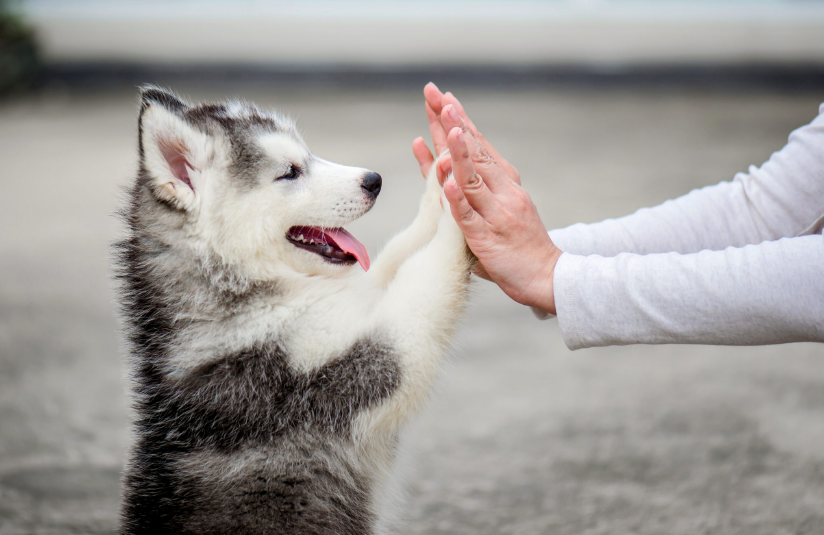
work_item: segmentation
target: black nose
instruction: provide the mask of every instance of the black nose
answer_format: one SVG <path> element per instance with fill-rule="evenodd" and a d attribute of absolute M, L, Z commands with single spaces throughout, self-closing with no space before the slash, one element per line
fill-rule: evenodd
<path fill-rule="evenodd" d="M 381 189 L 382 182 L 382 178 L 379 174 L 374 172 L 369 172 L 363 179 L 361 187 L 371 196 L 376 197 L 379 193 Z"/>

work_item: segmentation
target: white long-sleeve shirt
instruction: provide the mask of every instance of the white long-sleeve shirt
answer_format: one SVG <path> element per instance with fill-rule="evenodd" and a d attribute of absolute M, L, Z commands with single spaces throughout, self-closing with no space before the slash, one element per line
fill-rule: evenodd
<path fill-rule="evenodd" d="M 824 103 L 815 121 L 791 133 L 788 144 L 759 168 L 752 166 L 747 174 L 737 174 L 734 180 L 698 190 L 653 208 L 644 209 L 623 218 L 549 231 L 554 242 L 563 252 L 554 271 L 554 287 L 557 312 L 564 340 L 570 349 L 608 345 L 681 343 L 749 345 L 810 341 L 824 342 L 824 131 Z"/>

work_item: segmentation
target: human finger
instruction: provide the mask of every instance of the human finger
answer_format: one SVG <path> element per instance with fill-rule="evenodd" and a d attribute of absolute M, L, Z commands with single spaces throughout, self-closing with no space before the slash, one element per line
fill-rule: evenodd
<path fill-rule="evenodd" d="M 441 109 L 447 105 L 452 104 L 459 116 L 463 119 L 467 126 L 474 134 L 478 135 L 480 134 L 477 128 L 467 114 L 464 108 L 458 99 L 450 92 L 446 92 L 441 99 Z"/>
<path fill-rule="evenodd" d="M 446 179 L 452 171 L 452 161 L 450 155 L 447 155 L 438 161 L 437 166 L 437 178 L 442 186 Z"/>
<path fill-rule="evenodd" d="M 419 164 L 421 172 L 424 178 L 428 177 L 431 167 L 434 162 L 434 158 L 426 143 L 422 137 L 419 137 L 412 141 L 412 149 L 415 157 Z"/>
<path fill-rule="evenodd" d="M 436 155 L 441 154 L 446 148 L 446 138 L 447 132 L 444 128 L 439 116 L 433 110 L 428 103 L 425 103 L 426 112 L 429 123 L 430 132 L 432 137 Z"/>
<path fill-rule="evenodd" d="M 456 222 L 465 236 L 475 240 L 481 239 L 488 230 L 488 225 L 481 215 L 478 213 L 468 201 L 464 193 L 454 178 L 446 181 L 444 185 L 444 193 L 449 203 L 449 208 Z"/>
<path fill-rule="evenodd" d="M 484 179 L 476 172 L 474 163 L 467 145 L 464 131 L 457 126 L 449 132 L 447 140 L 452 160 L 452 174 L 470 205 L 482 216 L 492 213 L 495 209 L 495 202 L 494 195 L 486 185 Z"/>
<path fill-rule="evenodd" d="M 469 117 L 461 103 L 451 92 L 448 92 L 441 98 L 442 108 L 450 104 L 454 107 L 458 115 L 463 121 L 468 129 L 473 135 L 484 147 L 487 151 L 504 169 L 512 180 L 520 185 L 520 175 L 516 168 L 509 163 L 485 137 L 478 129 Z M 448 131 L 449 127 L 444 125 L 445 130 Z"/>
<path fill-rule="evenodd" d="M 446 127 L 451 128 L 459 128 L 464 133 L 470 156 L 474 164 L 476 171 L 483 177 L 490 189 L 496 192 L 501 190 L 504 186 L 511 185 L 511 180 L 506 171 L 490 154 L 484 145 L 468 130 L 466 125 L 458 115 L 453 105 L 449 104 L 443 108 L 442 119 Z"/>
<path fill-rule="evenodd" d="M 440 114 L 443 105 L 442 102 L 443 94 L 433 82 L 429 82 L 424 88 L 424 96 L 426 101 L 436 114 Z"/>

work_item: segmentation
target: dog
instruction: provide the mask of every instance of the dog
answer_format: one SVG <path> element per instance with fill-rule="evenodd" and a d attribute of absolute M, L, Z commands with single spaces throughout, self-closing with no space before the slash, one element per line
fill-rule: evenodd
<path fill-rule="evenodd" d="M 121 309 L 127 338 L 133 412 L 133 441 L 124 474 L 121 534 L 253 534 L 359 535 L 391 533 L 394 521 L 393 478 L 400 428 L 422 407 L 444 363 L 451 338 L 467 300 L 470 272 L 475 260 L 451 214 L 433 167 L 414 223 L 390 241 L 371 267 L 367 249 L 343 228 L 371 209 L 383 183 L 378 173 L 328 162 L 311 154 L 290 119 L 238 102 L 191 105 L 169 91 L 148 85 L 140 89 L 138 171 L 123 212 L 127 235 L 116 247 Z"/>

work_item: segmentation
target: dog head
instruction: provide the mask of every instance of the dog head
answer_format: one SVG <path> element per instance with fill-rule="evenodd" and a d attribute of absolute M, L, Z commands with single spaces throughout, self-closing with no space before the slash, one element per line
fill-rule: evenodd
<path fill-rule="evenodd" d="M 140 205 L 141 226 L 156 240 L 203 258 L 212 258 L 250 278 L 260 280 L 274 279 L 289 271 L 303 274 L 337 276 L 359 263 L 365 271 L 370 263 L 365 247 L 342 227 L 366 213 L 374 204 L 381 187 L 381 176 L 368 170 L 328 162 L 311 154 L 290 120 L 243 103 L 189 105 L 175 95 L 155 87 L 143 87 L 139 123 L 140 170 L 133 203 Z"/>

